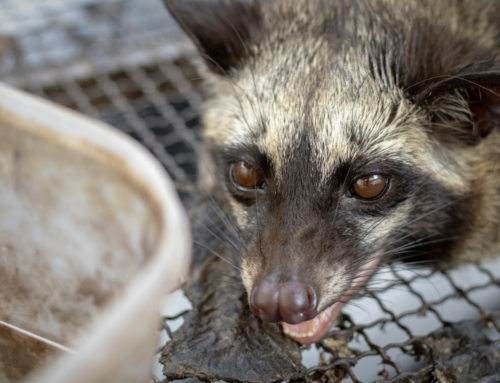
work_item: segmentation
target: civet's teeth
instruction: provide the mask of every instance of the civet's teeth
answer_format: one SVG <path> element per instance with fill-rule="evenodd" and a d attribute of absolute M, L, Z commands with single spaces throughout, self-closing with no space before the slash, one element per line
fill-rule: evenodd
<path fill-rule="evenodd" d="M 292 331 L 285 327 L 284 328 L 284 333 L 295 338 L 301 338 L 310 337 L 314 335 L 315 335 L 315 331 L 311 331 L 306 333 L 302 332 L 303 333 Z"/>
<path fill-rule="evenodd" d="M 311 320 L 299 323 L 300 324 L 292 325 L 286 323 L 282 323 L 283 329 L 286 334 L 294 338 L 305 338 L 313 336 L 317 334 L 320 329 L 320 325 L 323 320 L 324 314 L 323 312 L 316 317 Z"/>

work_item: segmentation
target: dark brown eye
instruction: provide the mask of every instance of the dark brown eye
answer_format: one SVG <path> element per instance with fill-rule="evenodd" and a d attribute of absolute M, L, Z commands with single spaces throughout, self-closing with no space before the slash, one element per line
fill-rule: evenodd
<path fill-rule="evenodd" d="M 237 161 L 232 164 L 231 169 L 231 177 L 236 186 L 241 188 L 250 189 L 254 189 L 262 186 L 262 178 L 258 172 L 250 165 L 244 161 Z"/>
<path fill-rule="evenodd" d="M 355 195 L 363 199 L 369 200 L 374 199 L 382 195 L 386 188 L 387 182 L 388 181 L 387 177 L 381 175 L 373 174 L 375 175 L 366 176 L 359 179 L 353 184 L 353 191 Z"/>

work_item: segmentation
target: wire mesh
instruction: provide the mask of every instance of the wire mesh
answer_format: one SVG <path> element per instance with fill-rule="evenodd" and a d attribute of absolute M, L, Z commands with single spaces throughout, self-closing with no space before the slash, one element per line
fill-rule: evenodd
<path fill-rule="evenodd" d="M 195 173 L 198 118 L 202 95 L 197 90 L 200 81 L 188 59 L 189 44 L 172 21 L 160 1 L 77 1 L 63 3 L 55 0 L 5 2 L 4 19 L 20 19 L 16 25 L 7 24 L 0 28 L 0 77 L 3 81 L 49 99 L 55 102 L 106 122 L 129 134 L 149 149 L 167 169 L 181 191 L 188 190 Z M 33 18 L 39 21 L 35 24 L 28 22 Z"/>
<path fill-rule="evenodd" d="M 152 152 L 164 166 L 176 183 L 181 196 L 188 196 L 193 189 L 199 140 L 199 116 L 203 98 L 200 86 L 201 81 L 192 63 L 193 49 L 167 13 L 160 0 L 114 0 L 102 1 L 80 0 L 67 1 L 49 0 L 2 0 L 0 19 L 0 80 L 111 124 L 136 139 Z M 497 348 L 500 343 L 500 264 L 496 263 L 470 265 L 459 270 L 406 269 L 400 265 L 389 265 L 378 274 L 364 295 L 345 308 L 341 319 L 328 336 L 316 346 L 303 349 L 304 364 L 309 368 L 304 380 L 320 382 L 445 382 L 437 371 L 436 355 L 428 336 L 459 322 L 469 320 Z M 169 324 L 181 317 L 180 313 L 174 317 L 164 318 L 162 328 L 171 337 L 172 331 Z M 154 377 L 156 383 L 164 378 Z"/>

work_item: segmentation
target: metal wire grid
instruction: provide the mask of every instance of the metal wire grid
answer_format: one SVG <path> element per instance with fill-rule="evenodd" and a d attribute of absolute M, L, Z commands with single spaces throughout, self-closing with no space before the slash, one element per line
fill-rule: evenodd
<path fill-rule="evenodd" d="M 196 130 L 198 126 L 198 113 L 202 99 L 197 89 L 199 81 L 193 67 L 184 59 L 190 46 L 170 18 L 160 1 L 148 0 L 132 0 L 92 2 L 79 0 L 74 7 L 67 5 L 61 8 L 47 7 L 34 13 L 46 19 L 25 31 L 11 30 L 3 36 L 4 48 L 0 53 L 0 79 L 6 82 L 111 124 L 134 137 L 149 149 L 167 169 L 181 191 L 189 190 L 194 178 L 198 140 Z M 25 10 L 41 6 L 38 2 L 20 1 L 15 4 Z M 46 0 L 43 4 L 55 0 Z"/>
<path fill-rule="evenodd" d="M 160 0 L 56 1 L 2 0 L 4 24 L 0 29 L 0 80 L 14 85 L 117 127 L 139 141 L 157 157 L 175 181 L 181 194 L 187 195 L 193 188 L 198 144 L 199 113 L 201 108 L 200 80 L 190 61 L 192 49 L 166 13 Z M 310 367 L 304 380 L 322 382 L 401 382 L 427 382 L 438 381 L 429 362 L 431 351 L 424 341 L 429 332 L 466 318 L 485 324 L 485 335 L 499 343 L 500 309 L 500 274 L 479 265 L 470 266 L 466 274 L 457 271 L 403 270 L 397 265 L 387 268 L 377 276 L 378 282 L 365 295 L 344 310 L 343 320 L 317 348 L 304 349 L 303 355 Z M 164 318 L 164 329 L 171 337 L 172 331 L 169 325 L 174 318 Z M 404 306 L 390 306 L 394 301 L 394 291 Z M 368 307 L 369 319 L 361 319 L 368 313 L 356 307 Z M 154 377 L 156 383 L 162 378 Z"/>
<path fill-rule="evenodd" d="M 321 342 L 322 351 L 325 355 L 323 365 L 316 366 L 309 369 L 308 376 L 311 380 L 324 381 L 325 375 L 336 369 L 340 370 L 340 374 L 345 373 L 356 383 L 360 382 L 356 374 L 361 368 L 353 368 L 364 358 L 371 356 L 377 356 L 380 360 L 380 370 L 378 374 L 383 378 L 375 382 L 429 382 L 434 381 L 435 377 L 432 373 L 434 365 L 429 363 L 430 349 L 424 342 L 425 335 L 417 335 L 416 331 L 406 324 L 405 320 L 411 322 L 417 317 L 433 315 L 440 326 L 450 326 L 462 318 L 443 317 L 443 305 L 454 300 L 459 300 L 473 308 L 475 314 L 471 315 L 477 324 L 483 323 L 488 330 L 490 339 L 500 343 L 500 312 L 498 308 L 490 310 L 484 308 L 470 297 L 475 292 L 480 292 L 485 289 L 500 285 L 500 279 L 479 264 L 474 266 L 484 277 L 485 282 L 462 287 L 463 283 L 457 282 L 450 272 L 444 271 L 429 271 L 407 278 L 392 265 L 388 270 L 392 275 L 394 280 L 382 288 L 366 292 L 386 315 L 369 323 L 358 324 L 352 317 L 344 316 L 342 324 L 329 334 L 333 339 L 348 340 L 356 337 L 361 338 L 365 346 L 358 350 L 354 349 L 350 350 L 351 355 L 339 355 L 339 349 L 332 348 L 328 340 Z M 388 308 L 382 297 L 383 293 L 400 286 L 406 287 L 408 297 L 412 296 L 417 299 L 417 304 L 411 309 L 400 312 Z M 451 291 L 436 299 L 430 300 L 417 291 L 413 286 L 420 280 L 427 283 L 434 277 L 442 278 L 450 285 Z M 399 341 L 389 342 L 385 344 L 378 344 L 371 339 L 368 330 L 378 328 L 382 331 L 390 323 L 402 332 Z M 398 363 L 396 359 L 402 355 L 410 357 L 414 363 L 405 369 L 404 363 Z"/>

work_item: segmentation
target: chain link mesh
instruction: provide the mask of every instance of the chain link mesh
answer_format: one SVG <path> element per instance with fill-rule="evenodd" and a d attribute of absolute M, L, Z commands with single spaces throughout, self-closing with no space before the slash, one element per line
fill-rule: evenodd
<path fill-rule="evenodd" d="M 2 0 L 0 19 L 0 80 L 115 126 L 140 142 L 161 162 L 175 182 L 181 196 L 187 196 L 194 188 L 200 124 L 199 117 L 202 102 L 201 81 L 191 61 L 194 50 L 167 13 L 160 0 L 113 0 L 103 1 L 81 0 L 66 1 L 50 0 Z M 454 323 L 468 321 L 495 346 L 500 345 L 500 262 L 470 265 L 460 270 L 436 271 L 425 269 L 407 269 L 397 264 L 388 266 L 378 273 L 363 296 L 346 307 L 339 322 L 321 343 L 303 350 L 304 363 L 309 368 L 304 380 L 312 382 L 445 382 L 436 371 L 437 355 L 428 335 L 453 327 Z M 171 336 L 170 323 L 182 315 L 164 318 L 164 331 Z M 162 382 L 162 378 L 154 377 L 154 382 Z"/>

